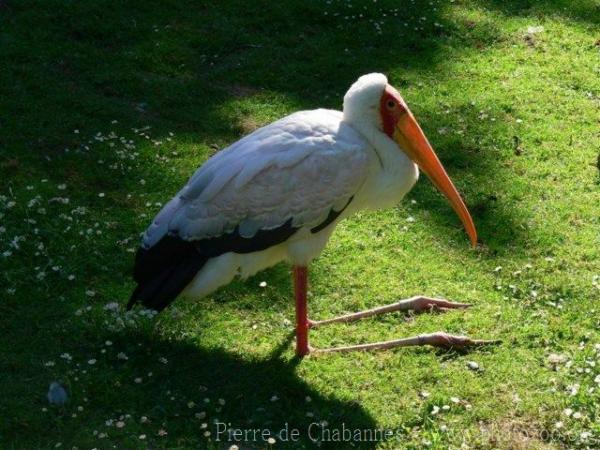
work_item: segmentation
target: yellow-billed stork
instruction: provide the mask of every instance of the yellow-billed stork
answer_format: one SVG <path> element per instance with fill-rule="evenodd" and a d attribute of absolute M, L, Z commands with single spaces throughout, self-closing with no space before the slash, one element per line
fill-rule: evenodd
<path fill-rule="evenodd" d="M 313 351 L 308 342 L 308 329 L 329 323 L 345 322 L 389 311 L 465 308 L 470 305 L 421 296 L 399 301 L 390 305 L 323 321 L 310 321 L 307 316 L 307 266 L 322 251 L 338 222 L 359 210 L 390 207 L 396 205 L 417 181 L 420 167 L 448 199 L 464 225 L 473 246 L 477 243 L 476 230 L 467 208 L 404 100 L 383 74 L 374 73 L 360 77 L 350 88 L 344 97 L 343 112 L 323 109 L 297 112 L 255 131 L 215 155 L 199 168 L 179 193 L 164 206 L 145 233 L 135 261 L 134 276 L 137 286 L 130 299 L 128 309 L 138 302 L 151 309 L 162 310 L 178 296 L 202 298 L 238 276 L 245 278 L 284 260 L 292 262 L 296 304 L 296 353 L 301 357 Z M 490 342 L 440 332 L 392 341 L 326 349 L 319 352 L 376 349 L 411 345 L 464 346 Z"/>

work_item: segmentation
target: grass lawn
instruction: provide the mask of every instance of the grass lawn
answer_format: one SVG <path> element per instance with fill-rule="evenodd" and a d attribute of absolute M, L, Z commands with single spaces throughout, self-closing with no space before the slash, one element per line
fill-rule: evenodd
<path fill-rule="evenodd" d="M 596 0 L 404 0 L 184 1 L 1 0 L 0 13 L 0 449 L 172 449 L 229 448 L 214 421 L 236 428 L 269 430 L 276 441 L 270 445 L 260 437 L 236 444 L 241 448 L 524 449 L 598 448 L 600 441 L 600 3 Z M 403 94 L 471 209 L 483 245 L 473 251 L 451 207 L 424 176 L 398 208 L 359 215 L 340 224 L 324 254 L 311 266 L 310 311 L 313 318 L 325 318 L 421 293 L 475 304 L 469 311 L 413 316 L 394 314 L 353 324 L 327 327 L 312 333 L 315 346 L 368 342 L 442 330 L 504 341 L 499 346 L 462 353 L 424 348 L 294 359 L 290 266 L 279 265 L 195 303 L 179 302 L 157 317 L 122 311 L 133 285 L 130 275 L 139 236 L 160 207 L 210 155 L 258 127 L 299 109 L 340 108 L 343 93 L 360 74 L 383 71 Z M 392 439 L 361 442 L 325 442 L 343 429 L 392 430 Z M 63 407 L 49 404 L 46 395 L 51 381 L 60 381 L 70 399 Z M 301 432 L 297 443 L 276 434 L 286 425 Z"/>

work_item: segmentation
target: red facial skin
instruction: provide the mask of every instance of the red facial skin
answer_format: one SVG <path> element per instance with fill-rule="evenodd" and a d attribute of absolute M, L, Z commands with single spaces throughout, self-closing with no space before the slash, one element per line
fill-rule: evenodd
<path fill-rule="evenodd" d="M 400 117 L 408 112 L 408 107 L 398 92 L 394 87 L 387 85 L 381 98 L 380 103 L 380 114 L 382 119 L 384 132 L 391 138 L 393 137 L 395 127 Z"/>
<path fill-rule="evenodd" d="M 430 178 L 433 183 L 448 199 L 463 223 L 474 247 L 477 243 L 477 233 L 470 214 L 458 192 L 449 177 L 422 130 L 397 90 L 391 86 L 387 85 L 381 98 L 380 105 L 380 113 L 385 134 L 395 141 L 398 146 L 398 150 L 404 151 L 407 156 Z"/>

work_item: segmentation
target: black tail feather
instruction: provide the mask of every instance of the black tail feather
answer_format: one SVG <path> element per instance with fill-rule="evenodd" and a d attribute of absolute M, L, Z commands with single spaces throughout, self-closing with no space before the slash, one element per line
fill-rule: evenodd
<path fill-rule="evenodd" d="M 165 236 L 158 242 L 148 248 L 141 247 L 136 254 L 134 273 L 134 279 L 138 284 L 131 296 L 127 306 L 128 311 L 137 303 L 142 303 L 145 307 L 159 311 L 167 307 L 185 288 L 189 284 L 210 258 L 216 257 L 228 252 L 233 252 L 242 254 L 260 251 L 286 241 L 299 229 L 293 225 L 293 219 L 291 218 L 277 228 L 257 231 L 254 236 L 247 238 L 241 235 L 237 226 L 233 231 L 216 237 L 206 238 L 195 241 L 187 241 L 174 234 Z M 315 227 L 311 228 L 311 233 L 316 233 L 331 225 L 352 200 L 352 196 L 340 211 L 331 210 L 325 221 Z"/>
<path fill-rule="evenodd" d="M 200 254 L 194 244 L 172 236 L 166 236 L 158 243 L 149 249 L 141 248 L 137 251 L 134 272 L 134 279 L 138 284 L 131 296 L 127 305 L 129 311 L 135 304 L 140 303 L 146 308 L 161 311 L 174 301 L 177 297 L 193 279 L 198 272 L 204 265 L 209 258 Z"/>

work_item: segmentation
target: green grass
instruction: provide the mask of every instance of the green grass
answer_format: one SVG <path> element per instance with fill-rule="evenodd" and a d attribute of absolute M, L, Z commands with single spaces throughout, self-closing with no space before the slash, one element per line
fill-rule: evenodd
<path fill-rule="evenodd" d="M 600 342 L 600 176 L 598 167 L 600 91 L 599 33 L 600 5 L 597 0 L 269 1 L 1 1 L 0 9 L 0 449 L 77 448 L 228 448 L 215 440 L 215 419 L 239 428 L 281 429 L 285 423 L 302 430 L 300 442 L 277 442 L 272 448 L 314 448 L 305 431 L 312 421 L 326 420 L 331 428 L 392 429 L 398 436 L 389 441 L 354 443 L 354 448 L 545 448 L 596 448 L 600 435 L 600 353 L 594 346 Z M 139 235 L 159 208 L 212 153 L 255 128 L 301 108 L 340 107 L 343 93 L 360 74 L 382 70 L 401 91 L 470 206 L 483 245 L 472 251 L 451 208 L 424 177 L 397 209 L 359 215 L 340 224 L 324 254 L 311 267 L 310 315 L 319 319 L 421 293 L 474 303 L 472 310 L 441 315 L 393 315 L 346 326 L 330 326 L 312 334 L 316 346 L 369 342 L 440 330 L 503 340 L 500 346 L 466 353 L 440 352 L 428 348 L 298 359 L 293 357 L 290 267 L 281 264 L 245 282 L 237 282 L 196 303 L 180 303 L 154 319 L 121 312 L 133 285 L 129 276 Z M 53 380 L 61 380 L 71 398 L 63 408 L 49 405 L 44 395 Z M 271 447 L 260 441 L 239 444 L 242 449 Z M 347 448 L 349 443 L 322 443 L 321 448 Z M 482 370 L 469 370 L 467 362 L 476 361 Z M 120 312 L 104 308 L 116 301 Z"/>

